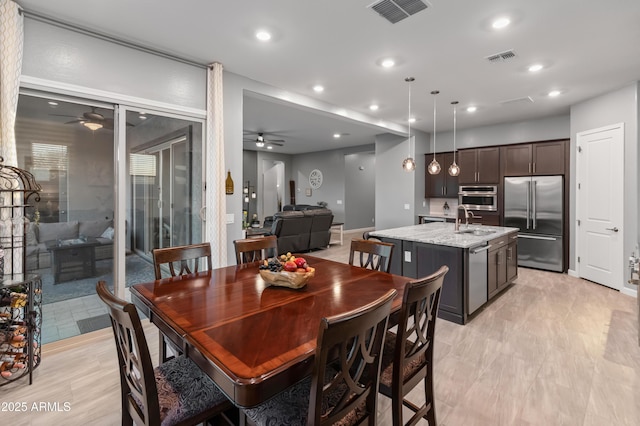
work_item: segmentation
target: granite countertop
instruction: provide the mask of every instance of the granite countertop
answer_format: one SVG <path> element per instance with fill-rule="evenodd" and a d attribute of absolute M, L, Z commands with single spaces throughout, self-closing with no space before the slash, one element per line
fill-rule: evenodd
<path fill-rule="evenodd" d="M 396 239 L 461 248 L 472 248 L 483 244 L 493 239 L 518 231 L 518 228 L 480 225 L 460 225 L 460 231 L 475 231 L 477 232 L 454 233 L 455 223 L 436 222 L 430 223 L 370 232 L 370 236 Z"/>

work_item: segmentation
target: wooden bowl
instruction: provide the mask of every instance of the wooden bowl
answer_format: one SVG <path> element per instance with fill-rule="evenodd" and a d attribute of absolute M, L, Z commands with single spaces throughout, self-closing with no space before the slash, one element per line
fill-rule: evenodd
<path fill-rule="evenodd" d="M 272 285 L 286 287 L 296 289 L 303 288 L 307 283 L 315 274 L 315 269 L 313 269 L 308 272 L 303 273 L 286 271 L 274 272 L 267 270 L 259 270 L 260 275 L 264 281 Z"/>

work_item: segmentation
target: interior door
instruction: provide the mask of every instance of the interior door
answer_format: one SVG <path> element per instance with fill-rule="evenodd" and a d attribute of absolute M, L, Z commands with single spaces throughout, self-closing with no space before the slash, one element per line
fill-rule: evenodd
<path fill-rule="evenodd" d="M 579 276 L 618 290 L 622 289 L 625 264 L 623 254 L 623 199 L 624 147 L 623 143 L 624 133 L 623 124 L 577 133 L 577 186 L 577 217 L 578 221 L 577 266 Z"/>

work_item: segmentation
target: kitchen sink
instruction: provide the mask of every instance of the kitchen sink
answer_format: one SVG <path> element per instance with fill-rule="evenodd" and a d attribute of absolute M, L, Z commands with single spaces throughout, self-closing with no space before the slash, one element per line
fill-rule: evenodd
<path fill-rule="evenodd" d="M 496 232 L 497 231 L 492 230 L 474 229 L 465 229 L 463 230 L 459 230 L 454 232 L 457 234 L 469 234 L 477 236 L 484 236 L 492 234 Z"/>

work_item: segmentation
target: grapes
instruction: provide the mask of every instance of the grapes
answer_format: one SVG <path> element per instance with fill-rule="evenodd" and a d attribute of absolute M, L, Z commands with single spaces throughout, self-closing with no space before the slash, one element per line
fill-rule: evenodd
<path fill-rule="evenodd" d="M 281 262 L 276 258 L 271 258 L 267 260 L 264 260 L 262 264 L 259 267 L 259 269 L 266 270 L 268 270 L 272 272 L 279 272 L 281 271 L 283 267 Z"/>

